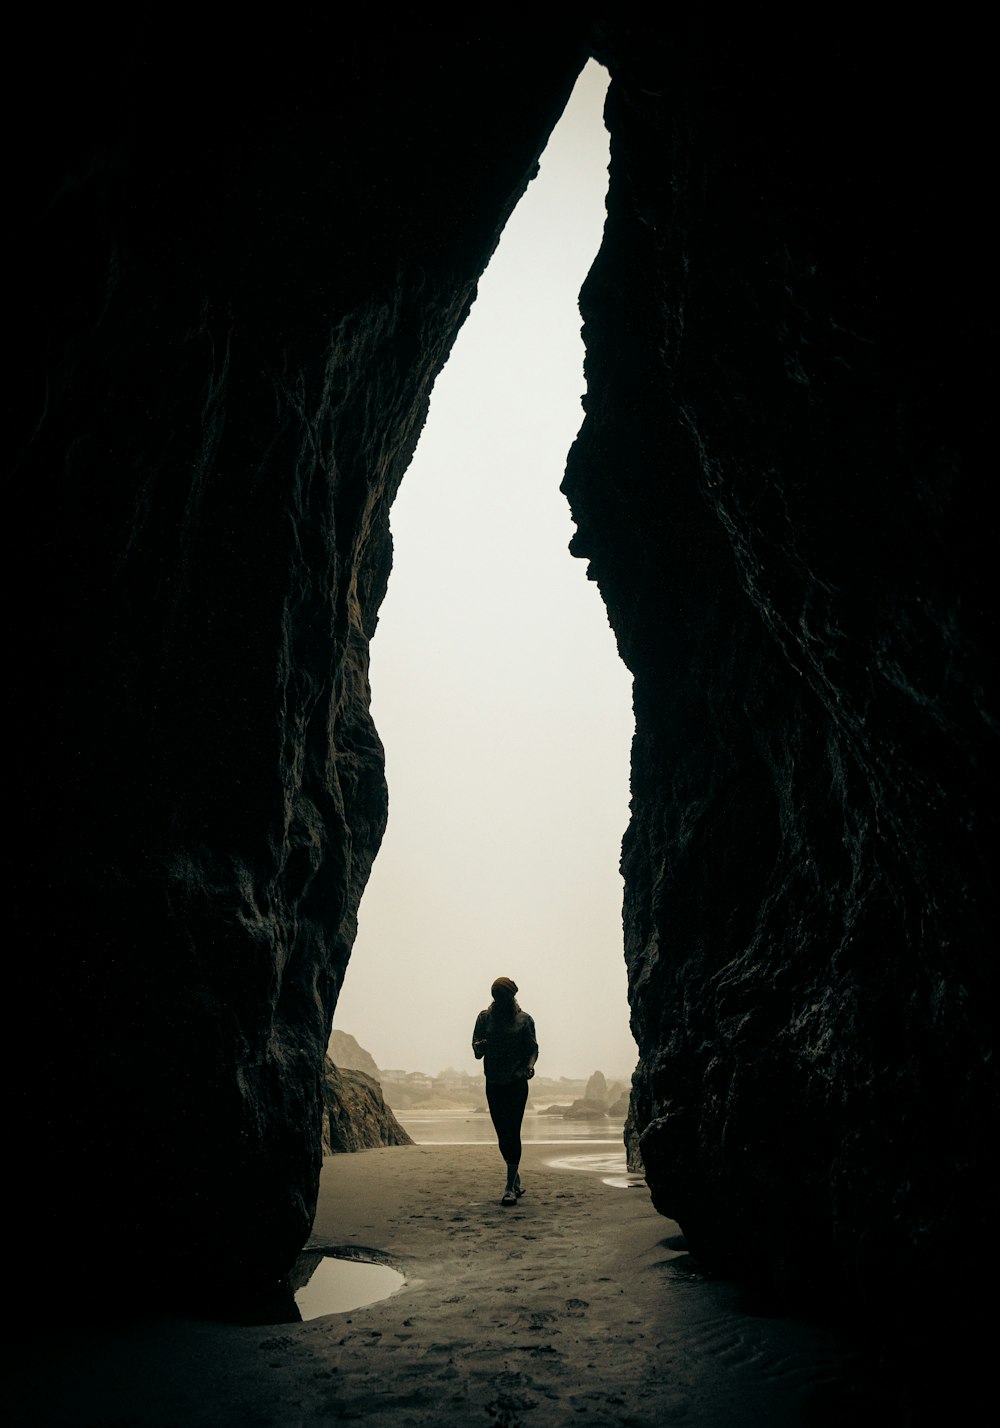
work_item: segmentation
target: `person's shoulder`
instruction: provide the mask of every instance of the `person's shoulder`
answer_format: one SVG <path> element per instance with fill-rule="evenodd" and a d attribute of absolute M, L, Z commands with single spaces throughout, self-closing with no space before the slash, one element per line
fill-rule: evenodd
<path fill-rule="evenodd" d="M 519 1015 L 520 1019 L 521 1026 L 530 1027 L 533 1031 L 534 1027 L 534 1021 L 532 1016 L 528 1013 L 522 1010 Z"/>

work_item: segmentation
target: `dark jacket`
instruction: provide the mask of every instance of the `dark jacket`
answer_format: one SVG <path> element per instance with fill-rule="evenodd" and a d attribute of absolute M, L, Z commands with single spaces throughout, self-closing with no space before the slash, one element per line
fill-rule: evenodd
<path fill-rule="evenodd" d="M 477 1059 L 485 1058 L 485 1080 L 495 1083 L 505 1084 L 528 1079 L 538 1054 L 538 1046 L 532 1017 L 517 1007 L 512 1017 L 499 1017 L 491 1007 L 480 1012 L 477 1018 L 473 1035 L 473 1049 Z M 486 1046 L 475 1044 L 484 1041 Z"/>

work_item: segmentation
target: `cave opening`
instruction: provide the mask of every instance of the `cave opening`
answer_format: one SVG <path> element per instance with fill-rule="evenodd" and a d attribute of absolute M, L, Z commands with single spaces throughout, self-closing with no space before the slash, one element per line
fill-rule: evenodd
<path fill-rule="evenodd" d="M 434 390 L 428 419 L 392 515 L 394 566 L 371 649 L 372 713 L 386 750 L 390 821 L 360 909 L 358 937 L 337 1010 L 334 1027 L 354 1035 L 383 1068 L 479 1075 L 469 1046 L 472 1023 L 496 974 L 513 975 L 540 1031 L 539 1077 L 587 1077 L 597 1069 L 626 1084 L 637 1057 L 629 1026 L 621 925 L 620 843 L 628 818 L 632 679 L 619 656 L 600 594 L 568 549 L 574 528 L 560 485 L 568 451 L 582 422 L 583 362 L 579 292 L 600 244 L 604 225 L 609 143 L 602 115 L 608 72 L 590 60 L 479 285 L 478 296 Z"/>
<path fill-rule="evenodd" d="M 577 724 L 618 666 L 590 675 L 550 741 L 538 732 L 547 696 L 538 680 L 494 728 L 485 766 L 472 764 L 466 735 L 487 723 L 462 711 L 437 659 L 456 606 L 487 644 L 472 585 L 495 543 L 508 595 L 493 624 L 541 631 L 562 657 L 565 631 L 536 601 L 515 621 L 529 533 L 519 458 L 467 408 L 474 439 L 458 492 L 482 488 L 513 524 L 482 513 L 472 537 L 432 528 L 439 608 L 403 593 L 406 503 L 427 506 L 433 470 L 410 472 L 396 516 L 398 561 L 381 630 L 373 629 L 388 563 L 388 507 L 412 455 L 429 391 L 508 210 L 592 47 L 611 68 L 613 173 L 605 242 L 586 288 L 589 411 L 563 482 L 635 683 L 633 805 L 625 851 L 625 934 L 640 1060 L 632 1104 L 650 1196 L 718 1276 L 737 1273 L 898 1336 L 919 1398 L 938 1364 L 942 1406 L 980 1351 L 978 1304 L 993 1237 L 989 1135 L 996 1113 L 991 859 L 997 784 L 987 430 L 985 95 L 968 33 L 851 27 L 738 17 L 723 26 L 592 10 L 531 32 L 506 13 L 464 27 L 405 14 L 345 34 L 337 15 L 265 31 L 141 21 L 22 39 L 17 68 L 33 117 L 15 151 L 13 385 L 15 841 L 15 1224 L 45 1230 L 73 1216 L 88 1310 L 117 1311 L 116 1263 L 149 1245 L 148 1302 L 228 1301 L 275 1282 L 309 1235 L 321 1165 L 322 1058 L 385 812 L 382 753 L 368 716 L 368 635 L 375 634 L 375 711 L 388 747 L 391 821 L 338 1016 L 389 1066 L 463 1064 L 471 1019 L 497 969 L 517 974 L 542 1036 L 540 1071 L 615 1069 L 595 1045 L 578 994 L 605 990 L 579 953 L 595 879 L 578 870 L 566 890 L 545 860 L 569 838 L 541 823 L 538 764 L 563 764 L 588 791 L 596 778 Z M 400 737 L 387 713 L 386 641 L 400 600 L 416 613 L 403 721 L 417 736 L 416 845 L 403 861 L 402 932 L 373 920 L 407 798 Z M 466 1196 L 455 1176 L 408 1188 L 405 1153 L 335 1158 L 357 1189 L 356 1231 L 369 1240 L 365 1167 L 384 1166 L 402 1212 Z M 624 1344 L 591 1319 L 608 1392 L 664 1380 L 660 1337 Z M 526 863 L 546 871 L 559 922 L 549 929 L 492 838 L 510 801 Z M 445 736 L 467 800 L 447 812 L 420 723 Z M 18 1235 L 17 1283 L 43 1300 L 39 1235 Z M 447 1219 L 401 1212 L 399 1231 L 437 1256 Z M 491 714 L 512 683 L 496 653 L 474 688 Z M 305 1414 L 295 1362 L 259 1387 Z M 62 1372 L 68 1403 L 97 1379 L 74 1345 Z M 532 386 L 533 343 L 511 306 L 516 371 Z M 615 883 L 601 967 L 622 978 Z M 539 972 L 565 950 L 558 1005 L 539 1001 Z M 584 1066 L 560 1065 L 558 1036 L 588 1049 Z M 660 1313 L 660 1263 L 647 1264 L 651 1323 Z M 426 1339 L 396 1353 L 422 1376 Z M 213 1358 L 246 1397 L 229 1348 Z M 445 931 L 462 946 L 458 975 L 444 956 Z M 613 877 L 619 819 L 599 862 Z M 444 851 L 428 835 L 439 816 L 454 837 Z M 505 453 L 499 475 L 483 475 L 484 452 Z M 515 393 L 499 436 L 526 414 Z M 404 1052 L 399 1022 L 428 1038 Z M 94 1421 L 129 1411 L 105 1399 Z M 53 1354 L 30 1388 L 50 1387 Z"/>

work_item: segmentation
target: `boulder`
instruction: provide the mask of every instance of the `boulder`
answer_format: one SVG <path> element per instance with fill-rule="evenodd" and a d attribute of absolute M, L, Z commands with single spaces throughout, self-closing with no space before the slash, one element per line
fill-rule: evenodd
<path fill-rule="evenodd" d="M 564 1118 L 572 1120 L 603 1119 L 607 1117 L 607 1109 L 603 1103 L 582 1098 L 574 1101 L 571 1105 L 563 1111 Z"/>
<path fill-rule="evenodd" d="M 350 1152 L 383 1146 L 413 1145 L 412 1139 L 399 1123 L 385 1102 L 378 1081 L 364 1072 L 348 1068 L 339 1068 L 327 1057 L 323 1072 L 323 1123 L 322 1142 L 324 1154 Z"/>

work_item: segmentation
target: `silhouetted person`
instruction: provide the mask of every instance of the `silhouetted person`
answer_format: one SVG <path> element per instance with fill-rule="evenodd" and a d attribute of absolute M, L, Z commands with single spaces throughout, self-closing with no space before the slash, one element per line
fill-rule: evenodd
<path fill-rule="evenodd" d="M 493 982 L 491 989 L 493 1000 L 490 1006 L 479 1013 L 474 1029 L 472 1047 L 477 1060 L 485 1057 L 484 1069 L 487 1101 L 498 1139 L 499 1148 L 507 1167 L 507 1180 L 501 1204 L 513 1205 L 523 1192 L 519 1174 L 521 1147 L 520 1131 L 528 1093 L 528 1080 L 533 1076 L 538 1050 L 533 1019 L 520 1008 L 516 1000 L 517 986 L 510 978 L 500 977 Z"/>

